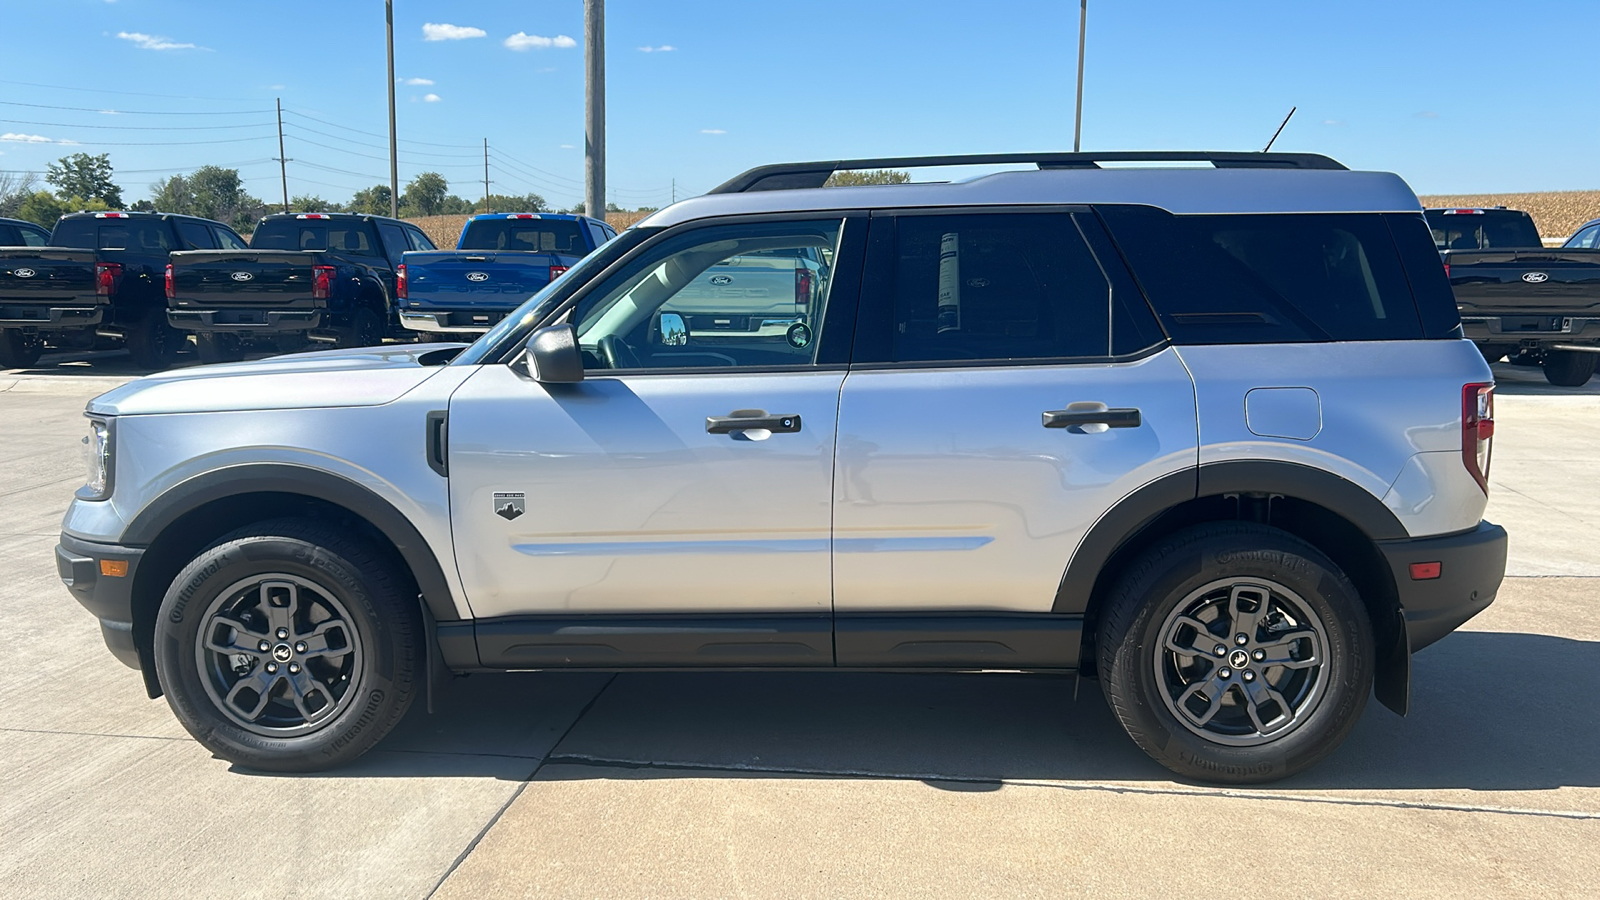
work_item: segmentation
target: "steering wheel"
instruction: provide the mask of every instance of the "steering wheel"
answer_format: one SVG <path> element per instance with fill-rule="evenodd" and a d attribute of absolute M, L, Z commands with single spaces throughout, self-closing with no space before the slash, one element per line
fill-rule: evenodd
<path fill-rule="evenodd" d="M 642 368 L 642 363 L 629 345 L 616 335 L 606 335 L 597 342 L 597 351 L 603 363 L 610 369 Z"/>

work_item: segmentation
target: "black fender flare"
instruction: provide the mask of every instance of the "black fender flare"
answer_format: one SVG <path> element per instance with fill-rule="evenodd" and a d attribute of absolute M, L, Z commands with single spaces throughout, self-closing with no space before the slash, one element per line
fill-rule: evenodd
<path fill-rule="evenodd" d="M 295 494 L 332 503 L 369 522 L 392 543 L 414 575 L 425 604 L 436 622 L 460 621 L 444 571 L 434 553 L 412 523 L 394 506 L 368 488 L 334 474 L 304 466 L 284 463 L 254 463 L 228 466 L 206 472 L 176 484 L 148 503 L 126 528 L 120 543 L 130 547 L 148 547 L 176 520 L 204 505 L 233 496 L 260 493 Z"/>

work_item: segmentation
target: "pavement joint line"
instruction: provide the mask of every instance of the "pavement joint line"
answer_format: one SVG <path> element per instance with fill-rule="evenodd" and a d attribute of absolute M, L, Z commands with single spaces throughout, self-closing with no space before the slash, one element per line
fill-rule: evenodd
<path fill-rule="evenodd" d="M 0 497 L 6 497 L 34 490 L 41 488 L 73 483 L 82 480 L 81 476 L 73 476 L 68 478 L 55 481 L 35 484 L 20 488 L 16 490 L 0 493 Z"/>
<path fill-rule="evenodd" d="M 555 750 L 571 733 L 594 706 L 603 694 L 614 682 L 617 676 L 614 672 L 589 701 L 585 704 L 562 734 L 551 746 L 550 752 L 539 758 L 537 763 L 529 774 L 455 859 L 425 896 L 424 900 L 430 900 L 448 879 L 471 854 L 492 828 L 498 823 L 510 806 L 516 802 L 539 772 L 550 759 Z"/>
<path fill-rule="evenodd" d="M 889 780 L 942 782 L 1048 788 L 1068 791 L 1272 801 L 1432 811 L 1478 813 L 1592 821 L 1600 821 L 1600 813 L 1577 810 L 1553 810 L 1369 798 L 1324 796 L 1224 789 L 1158 788 L 1099 782 L 1068 783 L 1035 779 L 1002 779 L 922 773 L 896 773 L 867 770 L 826 770 L 797 767 L 757 766 L 738 764 L 678 763 L 602 757 L 580 754 L 563 754 L 547 756 L 542 765 L 581 765 L 604 767 L 815 776 L 820 777 L 865 777 Z"/>
<path fill-rule="evenodd" d="M 56 735 L 63 736 L 115 738 L 145 740 L 155 740 L 179 742 L 193 740 L 186 736 L 164 736 L 93 732 L 86 732 L 40 729 L 17 728 L 0 726 L 0 732 Z"/>
<path fill-rule="evenodd" d="M 1502 482 L 1496 482 L 1495 487 L 1506 490 L 1532 502 L 1541 505 L 1547 509 L 1553 509 L 1570 520 L 1592 528 L 1594 524 L 1574 514 L 1558 508 L 1527 493 L 1510 486 Z"/>

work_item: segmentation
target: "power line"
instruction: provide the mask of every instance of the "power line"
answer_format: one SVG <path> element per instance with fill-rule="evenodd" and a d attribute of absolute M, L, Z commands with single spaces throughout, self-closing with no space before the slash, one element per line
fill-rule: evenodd
<path fill-rule="evenodd" d="M 313 129 L 307 126 L 291 123 L 291 127 L 332 139 L 360 146 L 387 150 L 387 144 L 373 144 L 356 140 L 338 135 Z M 450 158 L 465 158 L 478 159 L 478 154 L 445 154 L 426 151 L 414 151 L 406 151 L 414 155 L 427 156 L 436 156 Z"/>
<path fill-rule="evenodd" d="M 153 142 L 126 142 L 91 140 L 80 141 L 67 139 L 29 140 L 9 142 L 7 143 L 20 143 L 29 145 L 46 144 L 65 146 L 89 146 L 93 147 L 110 146 L 145 146 L 156 147 L 179 146 L 210 145 L 265 140 L 272 140 L 274 136 L 268 135 L 225 139 L 193 141 Z"/>
<path fill-rule="evenodd" d="M 303 137 L 290 130 L 286 134 L 302 142 L 344 154 L 382 161 L 387 161 L 388 157 L 384 156 L 376 156 L 326 144 Z M 469 168 L 476 169 L 476 165 L 471 163 L 420 163 L 407 159 L 403 160 L 406 164 L 420 168 Z"/>
<path fill-rule="evenodd" d="M 58 110 L 77 111 L 104 114 L 133 115 L 238 115 L 271 113 L 273 110 L 259 109 L 224 111 L 163 111 L 141 110 L 119 110 L 99 108 L 74 107 L 0 100 L 0 105 L 17 106 Z"/>
<path fill-rule="evenodd" d="M 160 126 L 133 126 L 63 123 L 8 119 L 0 118 L 0 122 L 15 124 L 67 128 L 79 128 L 125 130 L 217 130 L 272 126 L 273 122 L 256 122 L 240 124 L 201 126 L 164 125 Z"/>
<path fill-rule="evenodd" d="M 371 132 L 308 115 L 293 109 L 286 108 L 285 112 L 322 124 L 385 140 L 388 139 L 386 135 Z M 460 149 L 473 149 L 472 145 L 467 145 L 421 141 L 401 138 L 399 143 L 410 143 L 428 146 L 435 146 Z"/>
<path fill-rule="evenodd" d="M 541 174 L 557 181 L 570 182 L 581 186 L 584 182 L 580 179 L 572 179 L 542 170 L 507 154 L 502 150 L 495 150 L 501 160 L 509 164 L 513 164 Z"/>

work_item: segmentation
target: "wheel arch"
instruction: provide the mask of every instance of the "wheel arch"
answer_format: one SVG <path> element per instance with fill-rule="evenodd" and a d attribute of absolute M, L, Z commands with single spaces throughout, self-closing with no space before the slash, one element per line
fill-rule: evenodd
<path fill-rule="evenodd" d="M 460 621 L 452 591 L 437 557 L 410 521 L 390 503 L 364 487 L 339 476 L 300 466 L 273 464 L 252 464 L 218 469 L 177 484 L 156 498 L 130 523 L 120 543 L 145 549 L 131 586 L 134 639 L 149 695 L 153 698 L 162 694 L 154 672 L 152 648 L 156 616 L 171 580 L 193 557 L 223 534 L 256 522 L 289 517 L 337 522 L 363 534 L 405 570 L 417 588 L 426 619 L 431 623 Z"/>
<path fill-rule="evenodd" d="M 1323 470 L 1292 463 L 1253 460 L 1214 463 L 1169 474 L 1134 491 L 1100 517 L 1085 535 L 1064 574 L 1053 605 L 1054 613 L 1084 617 L 1081 671 L 1092 676 L 1096 669 L 1094 642 L 1099 612 L 1124 570 L 1141 552 L 1165 536 L 1188 526 L 1217 521 L 1252 521 L 1277 527 L 1306 541 L 1326 555 L 1350 577 L 1367 608 L 1376 639 L 1374 696 L 1402 716 L 1408 709 L 1410 669 L 1409 645 L 1393 574 L 1376 542 L 1407 537 L 1403 524 L 1377 497 L 1349 480 Z"/>

